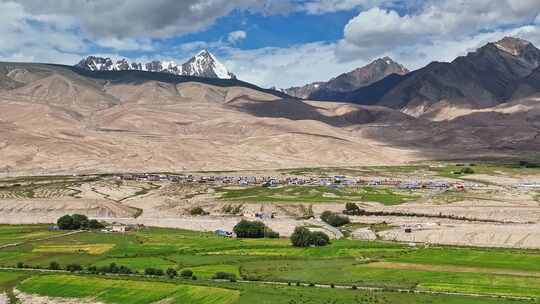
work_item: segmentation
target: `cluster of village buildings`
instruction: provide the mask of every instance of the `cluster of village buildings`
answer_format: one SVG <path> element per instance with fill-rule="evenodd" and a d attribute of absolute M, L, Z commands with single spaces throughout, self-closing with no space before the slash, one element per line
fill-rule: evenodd
<path fill-rule="evenodd" d="M 115 176 L 116 179 L 123 180 L 133 180 L 143 182 L 170 182 L 190 184 L 210 184 L 214 186 L 252 186 L 275 187 L 283 185 L 298 185 L 327 186 L 333 188 L 337 188 L 345 186 L 384 186 L 405 189 L 445 189 L 454 188 L 459 190 L 465 187 L 464 182 L 432 181 L 404 181 L 396 179 L 363 179 L 344 176 L 322 177 L 313 177 L 261 176 L 237 176 L 215 175 L 187 175 L 165 174 L 126 174 Z"/>

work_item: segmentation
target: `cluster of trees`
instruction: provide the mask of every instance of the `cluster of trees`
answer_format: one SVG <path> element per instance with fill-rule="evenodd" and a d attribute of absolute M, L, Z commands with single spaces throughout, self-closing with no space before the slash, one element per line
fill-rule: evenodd
<path fill-rule="evenodd" d="M 242 220 L 234 226 L 233 230 L 237 237 L 242 238 L 279 238 L 279 233 L 275 232 L 269 228 L 263 223 L 258 221 L 252 221 Z"/>
<path fill-rule="evenodd" d="M 304 227 L 296 227 L 290 239 L 293 246 L 298 247 L 322 246 L 326 246 L 326 245 L 330 244 L 330 238 L 325 233 L 318 231 L 312 232 L 308 229 Z"/>
<path fill-rule="evenodd" d="M 71 215 L 65 215 L 61 217 L 57 220 L 57 226 L 62 230 L 68 230 L 89 229 L 99 229 L 104 228 L 104 225 L 99 222 L 95 219 L 89 220 L 87 216 L 79 214 L 75 214 Z"/>
<path fill-rule="evenodd" d="M 98 267 L 94 266 L 90 266 L 86 268 L 86 273 L 97 274 L 122 274 L 126 275 L 133 274 L 137 274 L 137 271 L 132 270 L 128 267 L 122 265 L 118 265 L 115 263 L 111 263 L 110 265 Z M 145 275 L 154 276 L 162 276 L 166 275 L 170 278 L 174 278 L 178 276 L 178 272 L 173 268 L 169 268 L 164 271 L 158 268 L 147 268 L 143 271 Z M 82 265 L 74 263 L 67 265 L 64 269 L 57 261 L 51 261 L 46 269 L 53 270 L 66 270 L 72 272 L 81 272 L 85 271 L 85 269 Z M 182 271 L 180 275 L 184 278 L 190 278 L 197 281 L 197 277 L 193 275 L 192 271 L 188 269 Z M 21 262 L 18 262 L 16 266 L 19 268 L 40 268 L 38 267 L 32 267 Z"/>
<path fill-rule="evenodd" d="M 342 226 L 350 223 L 350 221 L 348 217 L 329 211 L 325 211 L 321 214 L 320 218 L 325 222 L 334 227 L 340 227 Z"/>

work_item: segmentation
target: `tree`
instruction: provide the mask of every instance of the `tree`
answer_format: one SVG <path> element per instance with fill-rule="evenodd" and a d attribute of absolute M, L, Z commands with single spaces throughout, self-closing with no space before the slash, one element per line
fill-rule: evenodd
<path fill-rule="evenodd" d="M 73 218 L 69 215 L 64 215 L 57 220 L 57 226 L 62 230 L 69 230 L 74 229 L 73 220 Z"/>
<path fill-rule="evenodd" d="M 176 270 L 172 268 L 168 268 L 166 271 L 167 276 L 172 279 L 173 278 L 177 276 L 177 272 Z"/>
<path fill-rule="evenodd" d="M 318 232 L 312 232 L 308 229 L 304 227 L 296 227 L 291 237 L 291 241 L 293 246 L 298 247 L 321 246 L 325 246 L 330 244 L 330 238 L 325 233 L 317 231 Z"/>
<path fill-rule="evenodd" d="M 51 270 L 60 270 L 60 266 L 58 262 L 54 261 L 52 261 L 51 263 L 50 261 L 49 268 Z"/>
<path fill-rule="evenodd" d="M 86 229 L 88 226 L 88 221 L 89 221 L 87 216 L 79 214 L 74 214 L 72 215 L 73 223 L 73 228 L 71 229 Z"/>
<path fill-rule="evenodd" d="M 298 247 L 309 247 L 311 244 L 311 231 L 304 227 L 296 227 L 293 233 L 290 238 L 293 245 L 293 246 Z"/>
<path fill-rule="evenodd" d="M 345 209 L 343 212 L 343 214 L 350 215 L 354 215 L 356 216 L 361 215 L 365 213 L 365 211 L 359 208 L 357 204 L 350 202 L 345 204 Z"/>
<path fill-rule="evenodd" d="M 104 228 L 104 225 L 100 223 L 100 222 L 95 219 L 93 219 L 88 221 L 88 227 L 86 228 L 93 229 L 100 229 Z"/>
<path fill-rule="evenodd" d="M 181 271 L 180 275 L 184 278 L 188 278 L 193 276 L 193 271 L 189 269 L 185 269 Z"/>
<path fill-rule="evenodd" d="M 279 234 L 273 231 L 269 228 L 263 223 L 259 221 L 252 221 L 242 220 L 234 226 L 233 230 L 237 237 L 244 238 L 265 238 L 263 237 L 272 238 L 279 238 Z"/>
<path fill-rule="evenodd" d="M 350 222 L 349 218 L 330 211 L 325 211 L 321 214 L 320 218 L 325 222 L 334 227 L 340 227 L 346 224 L 350 223 Z"/>

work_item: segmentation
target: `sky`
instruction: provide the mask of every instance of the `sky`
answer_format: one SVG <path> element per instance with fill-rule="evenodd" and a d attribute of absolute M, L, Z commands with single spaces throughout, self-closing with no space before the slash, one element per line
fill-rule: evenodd
<path fill-rule="evenodd" d="M 96 55 L 140 61 L 161 60 L 174 60 L 181 63 L 203 49 L 211 50 L 239 79 L 264 87 L 285 88 L 328 79 L 366 64 L 380 57 L 388 56 L 412 70 L 420 68 L 432 61 L 448 61 L 505 36 L 514 36 L 526 39 L 540 47 L 540 0 L 114 0 L 0 0 L 0 61 L 15 61 L 57 63 L 73 65 L 85 56 Z"/>

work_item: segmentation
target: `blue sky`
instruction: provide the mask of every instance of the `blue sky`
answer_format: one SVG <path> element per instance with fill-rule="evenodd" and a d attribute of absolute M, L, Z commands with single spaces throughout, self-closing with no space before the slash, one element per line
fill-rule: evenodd
<path fill-rule="evenodd" d="M 203 48 L 210 49 L 238 78 L 266 87 L 287 87 L 330 78 L 366 64 L 379 57 L 389 56 L 411 69 L 419 68 L 433 61 L 450 61 L 491 41 L 495 41 L 507 35 L 518 36 L 540 45 L 540 3 L 536 0 L 181 0 L 116 0 L 113 5 L 107 0 L 0 0 L 0 60 L 75 64 L 81 57 L 93 54 L 139 61 L 161 59 L 182 62 Z"/>

